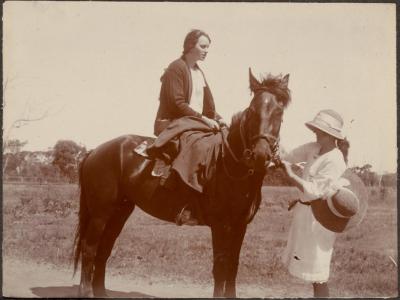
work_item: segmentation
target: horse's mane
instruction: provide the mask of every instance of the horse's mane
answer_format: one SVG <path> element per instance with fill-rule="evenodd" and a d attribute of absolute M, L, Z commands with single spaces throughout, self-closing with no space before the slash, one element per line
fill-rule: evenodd
<path fill-rule="evenodd" d="M 230 129 L 234 128 L 239 125 L 241 118 L 244 112 L 245 111 L 241 111 L 236 113 L 232 116 L 231 121 Z"/>
<path fill-rule="evenodd" d="M 287 85 L 287 81 L 286 83 L 282 74 L 280 74 L 275 76 L 270 74 L 271 73 L 267 73 L 267 74 L 263 76 L 261 83 L 260 81 L 260 86 L 256 89 L 261 89 L 270 92 L 270 93 L 275 95 L 278 99 L 277 99 L 283 106 L 285 108 L 287 107 L 291 100 L 291 95 L 290 90 Z M 251 91 L 255 94 L 255 89 L 254 91 L 250 86 Z"/>
<path fill-rule="evenodd" d="M 269 73 L 264 75 L 261 82 L 259 86 L 253 90 L 250 86 L 250 90 L 254 93 L 260 89 L 267 91 L 270 93 L 275 95 L 278 99 L 277 99 L 283 106 L 285 108 L 287 107 L 291 100 L 290 90 L 285 82 L 284 83 L 283 75 L 281 74 L 274 76 Z M 231 128 L 237 127 L 244 112 L 245 111 L 241 111 L 236 113 L 232 116 L 230 129 Z"/>

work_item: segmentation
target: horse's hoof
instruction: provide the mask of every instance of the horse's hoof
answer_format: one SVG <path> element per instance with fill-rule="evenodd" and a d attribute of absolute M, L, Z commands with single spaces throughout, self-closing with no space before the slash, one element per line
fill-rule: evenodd
<path fill-rule="evenodd" d="M 103 298 L 108 298 L 109 296 L 106 292 L 106 290 L 104 289 L 100 290 L 94 290 L 94 297 Z"/>
<path fill-rule="evenodd" d="M 92 298 L 94 297 L 93 290 L 91 288 L 79 287 L 78 293 L 78 297 L 81 298 Z"/>

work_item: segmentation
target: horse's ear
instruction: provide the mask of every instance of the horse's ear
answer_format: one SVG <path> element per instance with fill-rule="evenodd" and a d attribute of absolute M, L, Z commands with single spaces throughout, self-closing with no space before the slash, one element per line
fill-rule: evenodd
<path fill-rule="evenodd" d="M 282 81 L 282 85 L 284 85 L 287 89 L 288 85 L 289 79 L 289 74 L 287 74 L 283 77 Z"/>
<path fill-rule="evenodd" d="M 250 86 L 250 90 L 254 92 L 260 85 L 259 81 L 256 79 L 252 73 L 251 68 L 249 68 L 249 78 Z"/>

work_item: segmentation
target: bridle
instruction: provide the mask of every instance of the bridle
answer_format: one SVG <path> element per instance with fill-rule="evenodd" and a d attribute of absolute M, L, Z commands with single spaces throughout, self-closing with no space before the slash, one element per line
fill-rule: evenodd
<path fill-rule="evenodd" d="M 249 138 L 249 143 L 247 142 L 244 128 L 250 112 L 250 108 L 248 108 L 244 111 L 240 120 L 239 131 L 242 147 L 244 149 L 240 160 L 235 154 L 228 143 L 226 134 L 221 131 L 223 137 L 222 158 L 225 172 L 230 179 L 237 180 L 243 180 L 254 174 L 254 154 L 253 150 L 254 146 L 259 140 L 264 139 L 267 143 L 271 151 L 270 155 L 270 159 L 266 165 L 268 165 L 270 161 L 274 160 L 274 156 L 278 153 L 279 137 L 280 136 L 276 137 L 269 133 L 264 133 L 258 134 Z M 224 148 L 226 148 L 235 162 L 244 164 L 247 168 L 247 172 L 243 175 L 239 177 L 237 177 L 230 175 L 226 167 L 225 162 L 225 152 Z M 269 100 L 271 100 L 279 109 L 283 110 L 283 106 L 279 103 L 273 98 Z M 269 91 L 264 88 L 258 88 L 254 93 L 256 94 L 260 92 Z"/>

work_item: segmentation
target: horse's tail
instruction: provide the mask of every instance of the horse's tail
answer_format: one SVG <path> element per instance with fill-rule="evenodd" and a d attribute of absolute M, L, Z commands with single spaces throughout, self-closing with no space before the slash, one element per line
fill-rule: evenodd
<path fill-rule="evenodd" d="M 79 214 L 78 212 L 79 218 L 78 225 L 76 230 L 74 242 L 74 269 L 73 276 L 75 275 L 77 267 L 82 250 L 82 240 L 84 237 L 84 232 L 86 231 L 89 219 L 88 209 L 87 207 L 85 195 L 85 187 L 82 181 L 82 172 L 84 164 L 86 160 L 90 153 L 90 150 L 82 160 L 79 165 L 79 179 L 80 195 Z"/>

